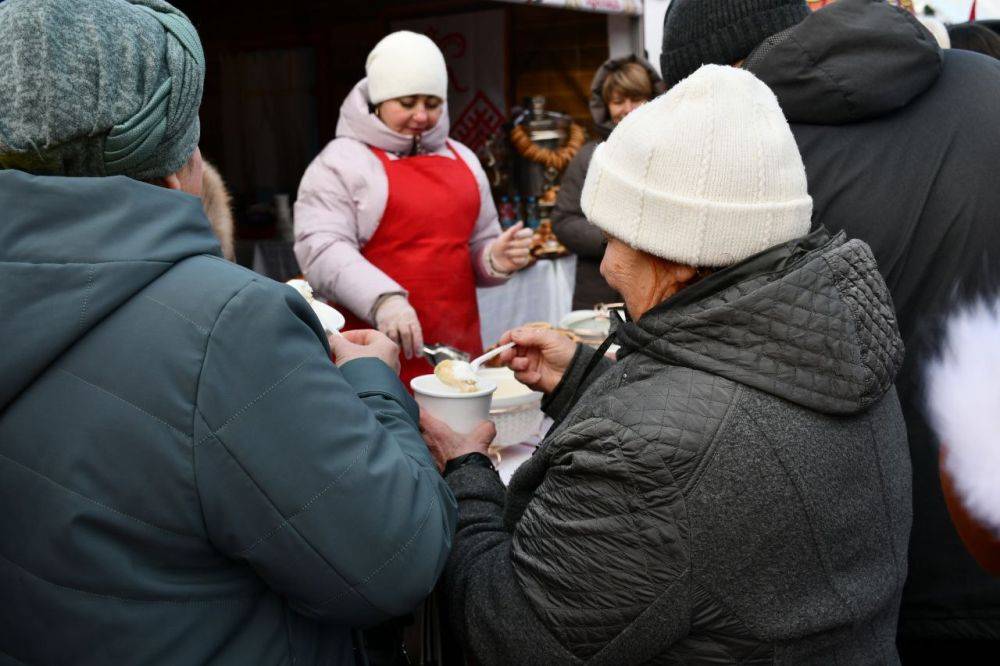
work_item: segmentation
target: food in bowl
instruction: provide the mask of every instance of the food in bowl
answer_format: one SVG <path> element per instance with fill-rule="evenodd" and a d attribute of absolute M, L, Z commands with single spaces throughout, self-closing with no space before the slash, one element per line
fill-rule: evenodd
<path fill-rule="evenodd" d="M 296 289 L 305 300 L 311 304 L 315 299 L 313 290 L 306 280 L 300 279 L 287 280 L 286 284 Z"/>
<path fill-rule="evenodd" d="M 476 392 L 479 387 L 478 378 L 468 363 L 451 360 L 446 360 L 437 364 L 434 369 L 434 376 L 443 384 L 464 393 Z"/>
<path fill-rule="evenodd" d="M 494 407 L 501 406 L 506 406 L 512 401 L 519 403 L 518 398 L 529 396 L 535 393 L 527 386 L 516 380 L 513 372 L 505 367 L 498 369 L 490 369 L 482 372 L 483 376 L 487 377 L 497 384 L 497 389 L 493 396 Z"/>

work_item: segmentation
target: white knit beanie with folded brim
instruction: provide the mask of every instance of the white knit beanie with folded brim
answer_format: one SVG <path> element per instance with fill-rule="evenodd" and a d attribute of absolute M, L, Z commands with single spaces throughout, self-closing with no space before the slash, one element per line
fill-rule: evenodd
<path fill-rule="evenodd" d="M 445 100 L 447 96 L 447 69 L 443 55 L 433 41 L 427 36 L 408 31 L 398 31 L 385 36 L 369 54 L 366 63 L 366 72 L 370 103 L 375 104 L 391 99 L 413 95 L 433 95 Z"/>
<path fill-rule="evenodd" d="M 696 267 L 719 267 L 733 264 L 772 246 L 803 236 L 809 231 L 812 209 L 804 166 L 793 135 L 772 91 L 751 73 L 726 66 L 706 65 L 658 98 L 630 113 L 595 151 L 585 181 L 581 202 L 586 218 L 613 237 L 656 256 Z"/>

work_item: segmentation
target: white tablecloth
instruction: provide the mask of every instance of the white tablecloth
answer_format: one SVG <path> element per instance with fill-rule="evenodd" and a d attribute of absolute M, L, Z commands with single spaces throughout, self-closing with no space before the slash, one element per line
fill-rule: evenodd
<path fill-rule="evenodd" d="M 494 463 L 504 485 L 508 485 L 512 476 L 517 469 L 532 456 L 541 443 L 544 436 L 549 430 L 553 424 L 553 420 L 545 416 L 536 435 L 529 438 L 526 442 L 501 448 L 498 452 L 490 452 L 494 458 L 499 454 L 499 465 L 495 458 Z"/>
<path fill-rule="evenodd" d="M 500 451 L 500 460 L 499 465 L 494 458 L 494 463 L 504 485 L 509 485 L 511 477 L 518 468 L 532 456 L 537 447 L 536 445 L 522 444 L 505 447 Z"/>
<path fill-rule="evenodd" d="M 545 321 L 556 326 L 562 318 L 571 311 L 576 268 L 576 256 L 570 256 L 554 260 L 542 260 L 515 275 L 502 286 L 477 289 L 483 345 L 485 349 L 494 344 L 505 331 L 529 322 Z"/>

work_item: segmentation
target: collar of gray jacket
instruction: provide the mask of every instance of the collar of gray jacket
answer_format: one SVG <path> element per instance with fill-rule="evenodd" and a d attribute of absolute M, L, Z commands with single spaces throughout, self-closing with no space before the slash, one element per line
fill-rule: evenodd
<path fill-rule="evenodd" d="M 816 411 L 832 414 L 849 414 L 865 410 L 890 389 L 902 361 L 903 349 L 892 302 L 869 247 L 860 240 L 847 241 L 843 232 L 832 237 L 822 228 L 807 236 L 774 247 L 716 273 L 658 305 L 637 321 L 624 323 L 618 328 L 619 359 L 638 353 L 667 363 L 700 369 L 764 391 Z"/>

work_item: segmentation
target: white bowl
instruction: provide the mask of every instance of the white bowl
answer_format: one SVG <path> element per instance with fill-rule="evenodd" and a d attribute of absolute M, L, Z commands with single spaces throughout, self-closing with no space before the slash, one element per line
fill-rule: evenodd
<path fill-rule="evenodd" d="M 346 325 L 346 319 L 339 311 L 314 296 L 312 288 L 305 280 L 299 279 L 287 280 L 286 284 L 296 289 L 308 302 L 320 321 L 325 330 L 330 333 L 339 331 Z"/>
<path fill-rule="evenodd" d="M 493 446 L 499 449 L 513 445 L 536 442 L 541 434 L 540 430 L 545 416 L 537 404 L 529 404 L 519 407 L 491 411 L 490 416 L 494 423 L 497 431 Z"/>
<path fill-rule="evenodd" d="M 532 390 L 517 381 L 509 368 L 484 368 L 479 371 L 479 378 L 495 382 L 499 388 L 493 396 L 490 412 L 490 417 L 494 422 L 497 429 L 497 436 L 494 442 L 495 447 L 504 447 L 525 442 L 537 436 L 544 415 L 540 408 L 543 394 Z"/>
<path fill-rule="evenodd" d="M 608 314 L 594 310 L 574 310 L 563 317 L 559 323 L 559 327 L 569 330 L 588 341 L 595 339 L 603 340 L 610 333 L 610 320 Z"/>
<path fill-rule="evenodd" d="M 416 401 L 422 410 L 443 421 L 457 433 L 469 433 L 481 422 L 489 419 L 490 407 L 492 396 L 497 387 L 495 383 L 487 379 L 479 379 L 480 391 L 463 393 L 442 383 L 435 375 L 429 374 L 413 378 L 410 383 Z"/>
<path fill-rule="evenodd" d="M 314 300 L 309 302 L 320 321 L 322 325 L 327 332 L 332 333 L 340 331 L 346 323 L 346 319 L 339 311 L 323 302 L 318 300 Z"/>

